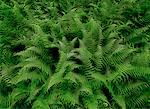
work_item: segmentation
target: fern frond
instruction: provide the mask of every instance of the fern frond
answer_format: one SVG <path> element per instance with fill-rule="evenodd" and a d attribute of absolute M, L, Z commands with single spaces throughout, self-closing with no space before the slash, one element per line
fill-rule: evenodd
<path fill-rule="evenodd" d="M 74 106 L 76 105 L 74 104 L 78 104 L 77 100 L 78 102 L 78 97 L 77 97 L 72 93 L 68 91 L 65 91 L 61 93 L 59 97 L 61 102 L 64 104 L 69 105 L 67 104 Z M 68 105 L 68 107 L 69 107 L 69 106 Z"/>
<path fill-rule="evenodd" d="M 89 24 L 88 22 L 86 27 L 85 25 L 85 29 L 87 29 L 82 31 L 83 33 L 83 42 L 86 46 L 88 50 L 92 53 L 93 53 L 97 50 L 97 46 L 100 44 L 100 40 L 101 40 L 103 36 L 102 37 L 101 29 L 97 22 L 95 21 L 93 20 L 95 19 L 91 19 L 89 22 Z"/>
<path fill-rule="evenodd" d="M 39 94 L 39 93 L 42 89 L 42 87 L 38 87 L 39 82 L 36 80 L 32 80 L 31 84 L 29 85 L 30 87 L 28 89 L 29 96 L 28 97 L 26 100 L 26 102 L 29 102 L 30 103 L 37 98 L 37 94 Z"/>
<path fill-rule="evenodd" d="M 145 66 L 143 67 L 148 67 L 150 62 L 149 59 L 150 61 L 150 57 L 149 50 L 145 50 L 141 53 L 139 53 L 135 56 L 134 57 L 132 62 L 134 65 Z"/>
<path fill-rule="evenodd" d="M 149 75 L 150 77 L 149 72 L 150 71 L 149 68 L 143 67 L 137 67 L 125 64 L 127 65 L 125 66 L 126 65 L 118 66 L 118 68 L 119 68 L 117 72 L 115 72 L 112 78 L 115 78 L 111 80 L 113 82 L 117 84 L 121 83 L 122 82 L 128 81 L 130 77 L 131 78 L 140 79 L 140 80 L 149 81 Z"/>
<path fill-rule="evenodd" d="M 144 95 L 140 96 L 137 100 L 136 98 L 135 104 L 135 107 L 143 107 L 141 106 L 146 107 L 147 106 L 148 107 L 147 103 L 148 105 L 148 102 L 149 98 L 150 100 L 150 96 L 148 95 Z"/>
<path fill-rule="evenodd" d="M 24 70 L 35 67 L 35 68 L 39 68 L 40 69 L 48 75 L 51 74 L 51 70 L 49 66 L 44 64 L 45 63 L 40 60 L 36 58 L 32 57 L 33 58 L 29 58 L 25 59 L 25 64 L 23 68 L 20 70 Z"/>
<path fill-rule="evenodd" d="M 10 109 L 11 108 L 10 105 L 11 104 L 9 100 L 10 100 L 9 95 L 8 97 L 0 95 L 0 108 L 3 109 Z"/>
<path fill-rule="evenodd" d="M 11 83 L 10 80 L 11 82 L 11 78 L 13 78 L 15 74 L 12 73 L 14 68 L 12 67 L 14 66 L 9 66 L 1 65 L 2 68 L 0 72 L 0 82 L 2 82 L 2 81 L 6 83 L 8 85 L 12 84 Z"/>
<path fill-rule="evenodd" d="M 42 79 L 41 75 L 40 75 L 35 72 L 19 72 L 17 75 L 10 80 L 12 84 L 16 84 L 22 81 L 31 80 L 42 80 Z"/>
<path fill-rule="evenodd" d="M 135 83 L 131 83 L 127 85 L 125 85 L 125 88 L 118 89 L 121 90 L 118 92 L 122 95 L 127 96 L 131 96 L 135 94 L 136 94 L 137 97 L 139 93 L 140 95 L 142 91 L 143 92 L 149 88 L 150 86 L 150 84 L 143 82 L 137 82 Z"/>
<path fill-rule="evenodd" d="M 130 56 L 130 54 L 131 54 L 136 50 L 121 48 L 123 49 L 118 49 L 112 53 L 110 61 L 112 58 L 112 63 L 115 64 L 119 64 L 123 62 L 123 60 L 124 62 L 126 58 Z"/>
<path fill-rule="evenodd" d="M 25 57 L 35 56 L 37 54 L 41 54 L 42 53 L 41 49 L 38 48 L 34 46 L 32 47 L 30 47 L 25 50 L 26 51 L 21 51 L 21 52 L 14 54 L 17 55 Z"/>
<path fill-rule="evenodd" d="M 148 100 L 150 99 L 149 95 L 142 95 L 139 97 L 134 99 L 134 98 L 129 101 L 127 101 L 126 105 L 127 103 L 127 107 L 128 107 L 131 108 L 129 107 L 140 108 L 148 108 L 149 107 L 149 103 Z"/>
<path fill-rule="evenodd" d="M 119 96 L 114 96 L 114 99 L 117 103 L 122 109 L 126 109 L 126 102 L 124 97 L 122 96 L 121 96 L 117 95 Z"/>
<path fill-rule="evenodd" d="M 90 72 L 90 71 L 94 70 L 94 69 L 91 62 L 92 56 L 92 55 L 87 49 L 83 48 L 79 48 L 79 50 L 78 50 L 80 55 L 76 57 L 78 58 L 76 59 L 79 59 L 83 62 L 85 70 L 86 71 Z M 82 41 L 81 42 L 82 44 Z"/>
<path fill-rule="evenodd" d="M 96 100 L 94 95 L 86 95 L 88 96 L 84 96 L 83 100 L 84 104 L 85 107 L 89 109 L 97 109 L 98 107 L 98 103 L 97 98 Z"/>
<path fill-rule="evenodd" d="M 15 88 L 12 92 L 10 97 L 12 98 L 10 98 L 11 106 L 9 107 L 12 107 L 18 102 L 22 100 L 28 96 L 27 88 L 26 90 L 23 86 L 22 89 L 20 86 L 19 88 Z"/>
<path fill-rule="evenodd" d="M 150 68 L 144 67 L 137 67 L 135 66 L 128 70 L 128 72 L 130 73 L 128 74 L 135 78 L 137 78 L 141 79 L 145 81 L 149 81 L 150 75 L 149 71 L 150 73 Z"/>
<path fill-rule="evenodd" d="M 98 46 L 97 50 L 94 55 L 93 58 L 94 63 L 95 61 L 96 67 L 95 65 L 95 70 L 99 72 L 102 72 L 102 68 L 107 65 L 103 62 L 104 55 L 103 57 L 103 50 L 101 46 Z"/>
<path fill-rule="evenodd" d="M 49 109 L 49 106 L 47 102 L 45 102 L 47 101 L 41 98 L 38 98 L 33 104 L 32 108 L 35 109 L 39 109 L 44 108 L 45 109 Z"/>
<path fill-rule="evenodd" d="M 94 71 L 91 75 L 91 79 L 90 80 L 92 81 L 89 81 L 91 85 L 94 90 L 97 89 L 97 90 L 100 89 L 105 85 L 106 85 L 106 83 L 107 77 L 103 75 L 98 72 L 94 73 Z"/>

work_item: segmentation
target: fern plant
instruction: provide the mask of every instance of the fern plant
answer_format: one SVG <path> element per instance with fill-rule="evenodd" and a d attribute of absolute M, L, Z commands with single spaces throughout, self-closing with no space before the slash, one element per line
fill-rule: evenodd
<path fill-rule="evenodd" d="M 137 108 L 141 109 L 150 107 L 150 78 L 150 66 L 149 27 L 149 11 L 148 0 L 124 0 L 120 1 L 116 0 L 95 0 L 91 1 L 79 0 L 64 1 L 46 0 L 27 0 L 23 1 L 17 0 L 12 1 L 6 0 L 0 0 L 0 108 L 5 109 L 105 109 L 130 109 Z"/>

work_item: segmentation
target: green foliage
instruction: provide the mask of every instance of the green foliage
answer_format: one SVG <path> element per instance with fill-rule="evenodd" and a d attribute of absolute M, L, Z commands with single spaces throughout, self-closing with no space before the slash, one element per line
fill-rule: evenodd
<path fill-rule="evenodd" d="M 150 108 L 150 28 L 149 30 L 150 22 L 150 4 L 149 0 L 63 0 L 0 0 L 0 109 L 138 109 L 146 109 Z"/>

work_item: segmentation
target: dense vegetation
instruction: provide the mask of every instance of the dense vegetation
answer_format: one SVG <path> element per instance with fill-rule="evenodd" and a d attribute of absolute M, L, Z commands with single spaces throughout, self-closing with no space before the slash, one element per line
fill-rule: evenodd
<path fill-rule="evenodd" d="M 0 109 L 146 109 L 150 108 L 150 27 L 150 0 L 0 0 Z"/>

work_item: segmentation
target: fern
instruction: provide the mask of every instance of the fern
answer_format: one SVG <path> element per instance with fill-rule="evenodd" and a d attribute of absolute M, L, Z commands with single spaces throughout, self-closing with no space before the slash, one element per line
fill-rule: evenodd
<path fill-rule="evenodd" d="M 0 108 L 17 109 L 97 109 L 116 109 L 149 108 L 150 94 L 149 95 L 150 83 L 150 62 L 150 48 L 149 43 L 150 39 L 149 24 L 149 14 L 150 8 L 148 0 L 91 0 L 68 0 L 64 1 L 60 0 L 27 0 L 23 1 L 17 0 L 13 1 L 5 0 L 0 0 Z"/>

